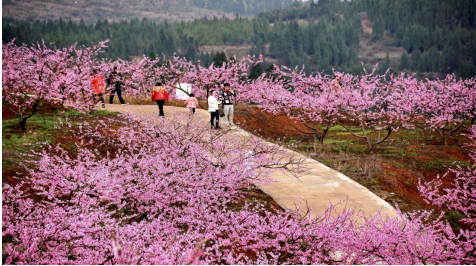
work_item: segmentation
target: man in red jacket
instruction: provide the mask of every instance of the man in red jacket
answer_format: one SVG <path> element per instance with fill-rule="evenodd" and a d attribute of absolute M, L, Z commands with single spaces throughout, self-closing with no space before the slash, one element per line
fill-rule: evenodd
<path fill-rule="evenodd" d="M 157 102 L 159 109 L 159 115 L 160 117 L 164 117 L 164 113 L 163 108 L 165 101 L 169 99 L 168 93 L 167 92 L 165 88 L 163 87 L 161 82 L 156 82 L 156 84 L 152 91 L 152 100 Z"/>

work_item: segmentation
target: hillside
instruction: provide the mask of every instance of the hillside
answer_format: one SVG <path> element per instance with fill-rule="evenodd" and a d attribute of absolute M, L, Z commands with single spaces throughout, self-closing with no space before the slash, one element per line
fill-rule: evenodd
<path fill-rule="evenodd" d="M 206 0 L 119 0 L 115 1 L 111 0 L 47 0 L 43 1 L 37 0 L 8 0 L 2 2 L 2 14 L 3 18 L 11 18 L 21 20 L 56 20 L 61 18 L 78 22 L 82 19 L 87 24 L 94 23 L 100 20 L 118 21 L 125 20 L 146 18 L 153 21 L 162 22 L 189 21 L 206 16 L 209 17 L 233 17 L 236 13 L 244 17 L 250 17 L 261 12 L 289 6 L 293 0 L 242 0 L 238 1 Z"/>
<path fill-rule="evenodd" d="M 185 3 L 179 3 L 182 1 L 158 0 L 63 0 L 58 1 L 54 0 L 25 0 L 23 1 L 13 0 L 2 1 L 2 14 L 3 18 L 12 18 L 20 20 L 57 20 L 61 18 L 78 22 L 82 19 L 87 24 L 95 23 L 99 20 L 119 21 L 124 20 L 147 18 L 152 21 L 161 22 L 189 21 L 206 16 L 211 17 L 215 16 L 220 17 L 224 16 L 229 17 L 233 17 L 234 13 L 228 13 L 220 11 L 197 7 L 193 5 Z"/>
<path fill-rule="evenodd" d="M 43 40 L 58 47 L 70 46 L 74 44 L 89 45 L 110 38 L 109 49 L 101 56 L 113 59 L 119 58 L 127 60 L 145 55 L 176 54 L 201 65 L 211 64 L 217 52 L 225 51 L 225 58 L 235 55 L 242 57 L 248 54 L 263 55 L 267 63 L 261 65 L 263 72 L 271 63 L 293 67 L 304 65 L 307 74 L 318 72 L 330 74 L 335 70 L 355 74 L 362 73 L 362 61 L 370 69 L 379 63 L 378 73 L 383 74 L 390 66 L 393 72 L 405 71 L 417 73 L 420 78 L 437 78 L 453 72 L 464 78 L 476 76 L 476 1 L 462 0 L 454 4 L 449 0 L 401 0 L 371 0 L 344 2 L 333 0 L 323 0 L 304 4 L 296 1 L 287 8 L 260 13 L 252 19 L 237 15 L 222 17 L 209 16 L 182 23 L 157 23 L 153 20 L 130 19 L 120 22 L 111 19 L 99 21 L 95 24 L 75 23 L 64 20 L 31 23 L 23 20 L 3 19 L 2 39 L 4 43 L 16 38 L 17 44 L 37 42 Z M 180 8 L 196 8 L 200 1 L 177 0 L 173 3 L 184 3 Z M 161 9 L 174 4 L 162 2 Z M 210 8 L 212 1 L 207 1 L 205 6 Z M 137 0 L 137 3 L 150 3 L 143 0 Z M 201 11 L 208 12 L 208 8 Z"/>

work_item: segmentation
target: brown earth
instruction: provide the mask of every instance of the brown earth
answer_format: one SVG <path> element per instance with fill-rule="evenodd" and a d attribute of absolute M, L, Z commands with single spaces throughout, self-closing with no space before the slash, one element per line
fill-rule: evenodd
<path fill-rule="evenodd" d="M 393 205 L 397 205 L 404 211 L 425 209 L 429 207 L 424 201 L 417 188 L 419 179 L 427 182 L 435 179 L 437 175 L 443 175 L 455 160 L 463 164 L 469 164 L 469 148 L 463 146 L 469 140 L 461 134 L 464 130 L 451 139 L 449 146 L 445 147 L 433 132 L 424 130 L 423 126 L 417 124 L 416 131 L 402 130 L 390 136 L 389 140 L 385 142 L 372 153 L 366 152 L 366 145 L 364 141 L 342 131 L 330 131 L 323 145 L 316 144 L 312 136 L 303 134 L 291 127 L 283 115 L 276 116 L 262 111 L 256 107 L 237 106 L 235 113 L 236 124 L 246 130 L 266 139 L 286 146 L 290 143 L 297 143 L 299 147 L 297 150 L 348 176 L 368 188 L 377 195 Z M 443 187 L 450 187 L 454 176 L 449 173 L 443 180 Z M 293 124 L 301 130 L 306 130 L 305 126 L 299 123 Z"/>

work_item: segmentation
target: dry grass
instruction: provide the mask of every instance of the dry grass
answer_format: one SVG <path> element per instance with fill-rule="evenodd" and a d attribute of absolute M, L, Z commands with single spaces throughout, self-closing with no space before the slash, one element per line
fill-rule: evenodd
<path fill-rule="evenodd" d="M 227 56 L 231 56 L 236 55 L 238 61 L 239 60 L 240 60 L 247 57 L 252 46 L 249 44 L 245 44 L 241 45 L 233 45 L 235 46 L 227 45 L 205 45 L 199 48 L 202 53 L 210 52 L 208 53 L 214 53 L 224 51 Z"/>
<path fill-rule="evenodd" d="M 222 12 L 185 5 L 180 5 L 172 1 L 164 0 L 157 0 L 153 1 L 147 0 L 64 0 L 35 0 L 23 1 L 13 0 L 9 2 L 2 1 L 2 13 L 3 17 L 9 17 L 21 20 L 25 20 L 29 18 L 42 21 L 50 19 L 55 20 L 61 18 L 78 22 L 82 19 L 87 23 L 96 23 L 98 19 L 104 20 L 115 21 L 129 20 L 133 18 L 139 19 L 146 18 L 154 21 L 161 22 L 189 21 L 206 16 L 210 18 L 226 16 L 231 19 L 235 17 L 235 14 Z"/>
<path fill-rule="evenodd" d="M 347 151 L 336 153 L 332 146 L 327 144 L 321 145 L 315 144 L 310 154 L 308 150 L 308 155 L 317 160 L 324 162 L 332 168 L 349 176 L 360 183 L 370 182 L 374 182 L 375 176 L 382 172 L 382 159 L 377 155 L 369 154 L 371 155 L 354 154 Z"/>

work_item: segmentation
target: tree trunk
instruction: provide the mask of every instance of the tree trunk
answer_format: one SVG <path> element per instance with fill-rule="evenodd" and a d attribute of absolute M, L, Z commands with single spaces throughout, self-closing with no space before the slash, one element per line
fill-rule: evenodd
<path fill-rule="evenodd" d="M 319 142 L 322 146 L 324 144 L 324 140 L 327 134 L 329 129 L 324 129 L 322 135 L 319 140 Z"/>
<path fill-rule="evenodd" d="M 443 137 L 444 146 L 448 146 L 448 143 L 450 135 L 449 133 L 448 135 Z"/>
<path fill-rule="evenodd" d="M 25 130 L 26 128 L 26 124 L 27 118 L 20 118 L 20 128 L 21 130 Z"/>

